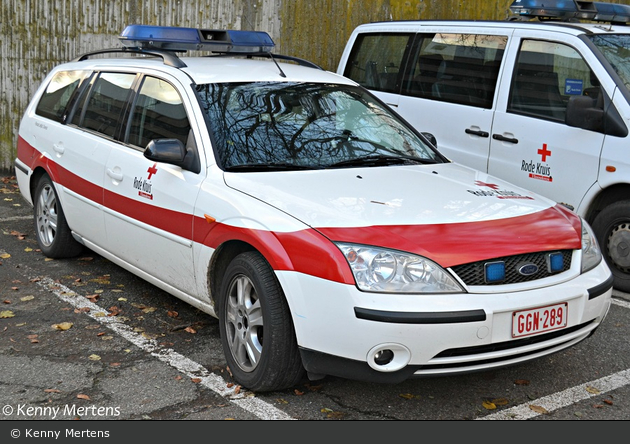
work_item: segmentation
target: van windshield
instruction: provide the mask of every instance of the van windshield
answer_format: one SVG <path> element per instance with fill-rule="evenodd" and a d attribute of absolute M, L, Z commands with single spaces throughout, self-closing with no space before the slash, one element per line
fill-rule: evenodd
<path fill-rule="evenodd" d="M 442 163 L 446 160 L 406 124 L 362 88 L 344 85 L 285 82 L 247 82 L 197 85 L 197 94 L 201 105 L 207 116 L 206 120 L 220 168 L 230 171 L 260 171 L 357 167 L 362 166 L 386 166 L 390 165 Z"/>
<path fill-rule="evenodd" d="M 621 78 L 626 88 L 630 90 L 630 34 L 608 34 L 604 35 L 596 35 L 588 36 L 591 40 L 599 49 L 603 55 L 612 66 L 616 72 Z"/>

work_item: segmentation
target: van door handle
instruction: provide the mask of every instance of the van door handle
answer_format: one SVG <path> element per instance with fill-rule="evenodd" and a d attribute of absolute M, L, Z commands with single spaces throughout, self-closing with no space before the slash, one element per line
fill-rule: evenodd
<path fill-rule="evenodd" d="M 511 143 L 517 144 L 518 143 L 518 139 L 510 137 L 508 137 L 498 134 L 493 134 L 492 138 L 495 140 Z"/>
<path fill-rule="evenodd" d="M 107 175 L 113 179 L 119 182 L 121 182 L 122 181 L 124 176 L 123 175 L 122 173 L 115 171 L 109 168 L 107 170 Z"/>
<path fill-rule="evenodd" d="M 54 143 L 53 146 L 54 151 L 58 153 L 59 154 L 63 154 L 65 151 L 63 144 L 59 143 Z"/>
<path fill-rule="evenodd" d="M 485 138 L 489 137 L 489 133 L 485 131 L 469 129 L 466 129 L 465 132 L 466 134 L 475 135 L 480 137 Z"/>

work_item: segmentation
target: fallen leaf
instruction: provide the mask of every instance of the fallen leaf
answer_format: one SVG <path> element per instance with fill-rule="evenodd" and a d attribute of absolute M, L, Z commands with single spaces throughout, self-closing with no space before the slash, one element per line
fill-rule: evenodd
<path fill-rule="evenodd" d="M 294 394 L 299 396 L 304 395 L 304 392 L 297 389 L 295 389 L 294 392 Z"/>
<path fill-rule="evenodd" d="M 191 381 L 194 383 L 200 383 L 202 381 L 201 378 L 191 378 Z"/>
<path fill-rule="evenodd" d="M 603 402 L 609 405 L 613 405 L 613 401 L 609 400 L 603 400 Z"/>
<path fill-rule="evenodd" d="M 507 398 L 495 398 L 497 399 L 493 399 L 492 402 L 493 403 L 498 406 L 503 406 L 508 404 L 509 402 Z"/>
<path fill-rule="evenodd" d="M 11 255 L 7 253 L 1 253 L 0 256 L 1 259 L 7 259 L 11 257 Z"/>
<path fill-rule="evenodd" d="M 11 301 L 9 300 L 4 300 L 3 303 L 7 304 L 11 304 Z"/>
<path fill-rule="evenodd" d="M 70 329 L 73 325 L 73 323 L 69 322 L 61 322 L 63 323 L 54 324 L 51 326 L 55 329 L 63 331 Z"/>
<path fill-rule="evenodd" d="M 4 310 L 6 311 L 0 311 L 0 318 L 10 318 L 15 316 L 15 315 L 12 311 L 8 310 Z"/>
<path fill-rule="evenodd" d="M 99 355 L 93 354 L 89 356 L 88 359 L 93 361 L 97 361 L 101 360 L 101 357 Z"/>
<path fill-rule="evenodd" d="M 586 391 L 592 394 L 599 394 L 600 392 L 600 390 L 596 388 L 591 386 L 587 386 L 586 389 Z"/>
<path fill-rule="evenodd" d="M 488 410 L 492 410 L 496 409 L 496 405 L 493 402 L 485 400 L 482 404 L 484 408 Z"/>
<path fill-rule="evenodd" d="M 90 400 L 90 397 L 88 395 L 82 394 L 78 394 L 77 397 L 78 399 L 89 400 Z"/>
<path fill-rule="evenodd" d="M 167 312 L 167 316 L 174 318 L 178 317 L 178 312 L 170 310 L 168 311 Z"/>
<path fill-rule="evenodd" d="M 61 393 L 61 391 L 57 389 L 44 389 L 44 392 L 49 393 Z"/>
<path fill-rule="evenodd" d="M 517 385 L 529 385 L 531 381 L 523 379 L 518 379 L 513 382 Z"/>
<path fill-rule="evenodd" d="M 529 405 L 529 408 L 533 411 L 537 413 L 543 414 L 547 414 L 549 413 L 544 407 L 535 405 Z"/>
<path fill-rule="evenodd" d="M 185 331 L 192 334 L 196 334 L 197 333 L 195 329 L 189 326 L 184 329 Z"/>
<path fill-rule="evenodd" d="M 25 296 L 19 299 L 24 302 L 31 300 L 35 299 L 34 298 L 34 296 L 30 295 L 26 296 Z"/>

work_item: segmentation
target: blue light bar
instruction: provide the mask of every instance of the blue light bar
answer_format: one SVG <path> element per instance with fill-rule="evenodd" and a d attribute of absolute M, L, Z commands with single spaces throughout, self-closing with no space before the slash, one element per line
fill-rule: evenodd
<path fill-rule="evenodd" d="M 565 0 L 515 0 L 510 6 L 510 11 L 515 14 L 522 16 L 534 17 L 552 19 L 579 19 L 592 20 L 595 16 L 597 12 L 593 2 L 589 1 Z"/>
<path fill-rule="evenodd" d="M 269 53 L 275 45 L 268 33 L 257 31 L 222 30 L 209 30 L 192 28 L 143 25 L 128 25 L 118 38 L 124 46 L 129 47 L 148 49 L 158 49 L 184 52 L 188 50 L 195 50 L 225 53 L 231 52 L 246 53 Z"/>
<path fill-rule="evenodd" d="M 593 20 L 598 21 L 602 21 L 614 23 L 626 23 L 630 22 L 630 6 L 617 4 L 594 2 L 597 12 Z"/>

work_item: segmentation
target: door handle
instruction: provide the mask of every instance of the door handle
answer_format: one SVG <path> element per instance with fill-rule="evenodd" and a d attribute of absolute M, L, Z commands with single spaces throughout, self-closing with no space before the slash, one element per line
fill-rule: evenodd
<path fill-rule="evenodd" d="M 465 132 L 466 134 L 475 135 L 480 137 L 485 138 L 489 137 L 489 133 L 485 131 L 469 129 L 466 129 Z"/>
<path fill-rule="evenodd" d="M 53 146 L 53 150 L 59 154 L 63 154 L 65 151 L 63 144 L 59 143 L 54 143 Z"/>
<path fill-rule="evenodd" d="M 111 169 L 108 168 L 107 171 L 107 175 L 113 179 L 120 182 L 121 181 L 122 181 L 124 176 L 123 175 L 122 173 L 116 172 Z"/>
<path fill-rule="evenodd" d="M 518 143 L 518 139 L 512 137 L 508 137 L 498 134 L 493 134 L 492 138 L 495 140 L 511 143 L 517 144 Z"/>

